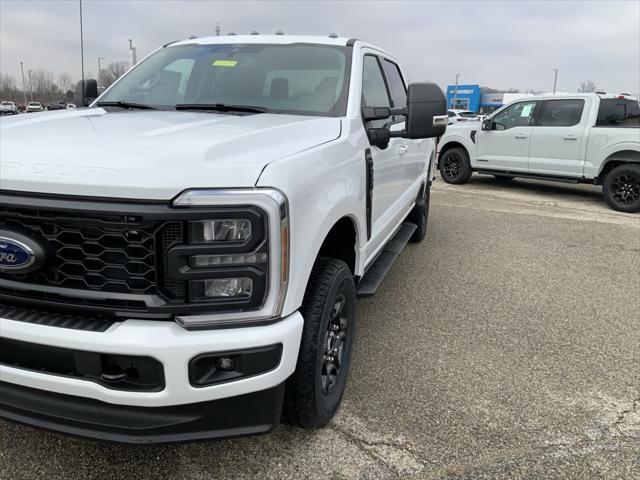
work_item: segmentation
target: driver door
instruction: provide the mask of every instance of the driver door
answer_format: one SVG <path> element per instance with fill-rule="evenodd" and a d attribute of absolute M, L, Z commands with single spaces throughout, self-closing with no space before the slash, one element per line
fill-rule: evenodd
<path fill-rule="evenodd" d="M 535 116 L 539 107 L 540 102 L 535 100 L 525 100 L 513 104 L 501 111 L 493 117 L 490 130 L 480 130 L 477 134 L 477 168 L 481 168 L 527 172 L 528 168 L 529 154 Z"/>
<path fill-rule="evenodd" d="M 393 219 L 399 206 L 398 202 L 406 188 L 406 167 L 410 151 L 409 142 L 403 138 L 392 138 L 386 148 L 382 149 L 374 145 L 369 147 L 373 165 L 373 182 L 371 224 L 371 240 L 368 248 L 370 252 L 375 250 L 395 226 Z M 362 106 L 391 107 L 392 103 L 382 67 L 381 60 L 377 55 L 366 53 L 363 58 Z M 405 119 L 390 117 L 389 119 L 368 121 L 365 126 L 369 128 L 388 128 L 392 131 L 399 131 L 403 129 Z"/>

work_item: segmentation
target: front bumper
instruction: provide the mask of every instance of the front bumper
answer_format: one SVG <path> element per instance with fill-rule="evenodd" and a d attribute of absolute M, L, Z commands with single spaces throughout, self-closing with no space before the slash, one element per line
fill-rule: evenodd
<path fill-rule="evenodd" d="M 0 365 L 0 416 L 38 426 L 95 438 L 136 443 L 174 441 L 221 437 L 266 432 L 278 423 L 284 382 L 294 372 L 302 333 L 303 317 L 297 312 L 271 325 L 231 329 L 189 331 L 172 322 L 132 320 L 116 323 L 104 332 L 81 331 L 40 325 L 0 318 L 0 336 L 16 340 L 55 347 L 111 354 L 148 356 L 158 360 L 164 367 L 165 388 L 160 391 L 131 391 L 115 390 L 90 381 Z M 207 387 L 194 387 L 189 383 L 189 360 L 202 354 L 264 347 L 275 344 L 282 344 L 282 354 L 279 366 L 265 373 Z"/>

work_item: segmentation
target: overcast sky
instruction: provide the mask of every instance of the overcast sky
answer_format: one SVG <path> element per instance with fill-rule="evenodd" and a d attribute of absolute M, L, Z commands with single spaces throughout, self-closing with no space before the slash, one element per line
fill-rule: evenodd
<path fill-rule="evenodd" d="M 225 1 L 199 0 L 167 1 L 84 0 L 85 71 L 96 76 L 98 56 L 108 62 L 127 59 L 128 38 L 133 38 L 140 59 L 159 45 L 191 35 L 205 36 L 214 34 L 217 21 L 224 32 L 249 33 L 255 29 L 264 34 L 282 30 L 288 34 L 328 34 L 332 32 L 373 42 L 398 56 L 411 80 L 432 80 L 443 86 L 453 83 L 456 72 L 461 74 L 460 83 L 479 84 L 501 89 L 512 88 L 550 91 L 553 85 L 553 68 L 559 68 L 558 88 L 574 92 L 581 82 L 588 79 L 609 92 L 640 91 L 640 0 L 615 1 L 405 1 Z M 11 74 L 20 82 L 20 61 L 24 62 L 25 70 L 41 68 L 57 73 L 68 72 L 77 80 L 80 76 L 80 56 L 78 0 L 0 0 L 0 72 Z"/>

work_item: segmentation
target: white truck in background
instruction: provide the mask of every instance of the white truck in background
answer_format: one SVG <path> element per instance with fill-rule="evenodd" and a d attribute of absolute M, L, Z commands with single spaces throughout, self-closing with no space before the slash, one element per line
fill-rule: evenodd
<path fill-rule="evenodd" d="M 640 211 L 640 107 L 637 99 L 629 96 L 593 93 L 587 94 L 539 96 L 517 100 L 499 109 L 480 123 L 461 123 L 448 128 L 439 145 L 439 167 L 443 181 L 454 184 L 462 184 L 469 181 L 473 173 L 494 175 L 499 181 L 507 181 L 515 177 L 531 178 L 555 181 L 602 185 L 604 200 L 615 210 L 631 213 Z"/>

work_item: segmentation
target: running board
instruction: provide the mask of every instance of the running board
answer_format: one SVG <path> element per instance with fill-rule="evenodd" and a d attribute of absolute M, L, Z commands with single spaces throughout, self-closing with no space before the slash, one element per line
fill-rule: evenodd
<path fill-rule="evenodd" d="M 586 183 L 583 178 L 566 177 L 541 174 L 524 173 L 520 172 L 500 171 L 480 168 L 476 170 L 476 173 L 487 175 L 497 175 L 508 176 L 516 178 L 521 178 L 548 181 L 567 183 L 571 184 Z"/>
<path fill-rule="evenodd" d="M 404 249 L 417 227 L 414 223 L 405 222 L 401 226 L 397 233 L 384 247 L 381 252 L 367 270 L 357 285 L 357 297 L 370 297 L 375 293 L 396 260 Z"/>

